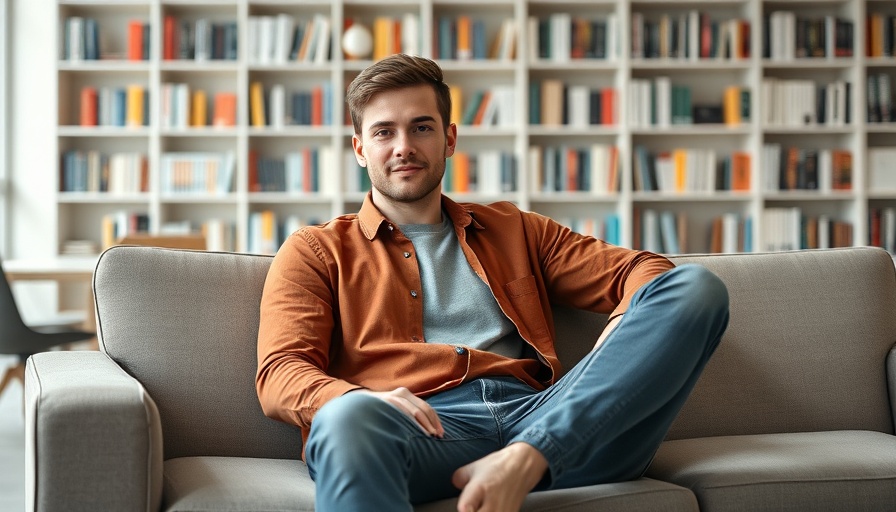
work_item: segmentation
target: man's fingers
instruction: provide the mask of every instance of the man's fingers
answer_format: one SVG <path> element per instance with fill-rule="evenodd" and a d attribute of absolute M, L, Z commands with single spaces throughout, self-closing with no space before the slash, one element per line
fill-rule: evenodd
<path fill-rule="evenodd" d="M 417 422 L 426 433 L 440 438 L 444 433 L 442 426 L 437 414 L 428 403 L 412 394 L 407 388 L 399 388 L 389 393 L 390 402 L 408 415 Z"/>

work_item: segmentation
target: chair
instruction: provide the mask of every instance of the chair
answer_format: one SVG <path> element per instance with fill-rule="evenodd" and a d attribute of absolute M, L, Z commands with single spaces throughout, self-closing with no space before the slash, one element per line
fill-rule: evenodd
<path fill-rule="evenodd" d="M 0 262 L 0 271 L 3 275 L 0 285 L 0 354 L 18 356 L 19 360 L 17 364 L 7 369 L 0 381 L 0 396 L 13 379 L 17 379 L 24 385 L 25 362 L 28 357 L 34 354 L 51 348 L 81 341 L 86 341 L 95 337 L 94 333 L 74 328 L 69 324 L 64 324 L 33 326 L 26 325 L 18 309 L 12 289 Z"/>

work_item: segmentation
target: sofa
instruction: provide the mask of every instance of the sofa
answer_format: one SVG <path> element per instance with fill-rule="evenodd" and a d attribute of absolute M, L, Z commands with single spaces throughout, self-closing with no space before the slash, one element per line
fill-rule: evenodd
<path fill-rule="evenodd" d="M 254 389 L 259 299 L 271 256 L 118 246 L 101 254 L 93 279 L 100 351 L 46 352 L 29 358 L 26 371 L 26 503 L 28 511 L 313 511 L 314 486 L 302 461 L 299 429 L 264 417 Z M 865 247 L 773 253 L 675 256 L 674 263 L 698 262 L 718 274 L 730 290 L 731 321 L 726 335 L 643 478 L 634 481 L 531 493 L 522 507 L 527 511 L 891 511 L 896 509 L 896 440 L 893 417 L 896 377 L 896 272 L 888 252 Z M 604 316 L 558 308 L 554 317 L 559 354 L 567 369 L 590 349 L 605 320 Z M 417 505 L 416 511 L 455 511 L 455 499 Z"/>

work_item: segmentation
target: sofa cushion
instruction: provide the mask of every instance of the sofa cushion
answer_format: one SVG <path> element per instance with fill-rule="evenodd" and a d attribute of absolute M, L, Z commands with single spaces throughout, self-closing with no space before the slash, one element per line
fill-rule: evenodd
<path fill-rule="evenodd" d="M 294 460 L 227 457 L 184 457 L 166 461 L 164 471 L 165 512 L 253 511 L 275 512 L 314 511 L 314 485 L 303 462 Z M 698 512 L 697 502 L 690 490 L 664 482 L 643 478 L 637 481 L 531 493 L 522 508 L 522 512 L 551 511 L 575 512 L 602 509 L 619 511 Z M 456 512 L 456 498 L 420 505 L 414 509 L 418 512 Z"/>
<path fill-rule="evenodd" d="M 691 489 L 697 497 L 701 511 L 751 512 L 811 510 L 815 512 L 852 510 L 873 511 L 892 511 L 896 501 L 896 437 L 878 432 L 862 431 L 816 432 L 733 436 L 673 440 L 662 444 L 647 474 Z"/>
<path fill-rule="evenodd" d="M 729 288 L 731 319 L 724 337 L 670 431 L 668 439 L 734 435 L 843 430 L 867 430 L 894 433 L 884 361 L 896 338 L 896 273 L 890 254 L 879 248 L 859 247 L 763 254 L 690 255 L 672 258 L 676 264 L 700 263 L 719 276 Z"/>
<path fill-rule="evenodd" d="M 164 508 L 165 512 L 254 511 L 275 512 L 314 511 L 314 485 L 303 462 L 291 459 L 269 459 L 234 457 L 183 457 L 164 461 Z"/>

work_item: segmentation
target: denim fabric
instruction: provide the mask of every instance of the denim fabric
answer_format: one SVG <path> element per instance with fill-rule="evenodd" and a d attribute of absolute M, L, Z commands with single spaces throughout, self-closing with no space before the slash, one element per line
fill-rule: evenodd
<path fill-rule="evenodd" d="M 458 495 L 450 480 L 456 469 L 512 442 L 526 442 L 539 449 L 549 462 L 549 471 L 536 489 L 561 488 L 634 479 L 642 475 L 719 342 L 728 322 L 728 294 L 723 282 L 700 265 L 682 265 L 659 276 L 637 291 L 625 316 L 599 349 L 591 352 L 555 384 L 540 393 L 512 377 L 481 378 L 427 399 L 438 413 L 445 430 L 444 439 L 431 438 L 409 418 L 385 402 L 365 394 L 349 393 L 327 403 L 315 416 L 306 450 L 306 460 L 316 484 L 316 511 L 411 511 L 412 504 Z"/>

